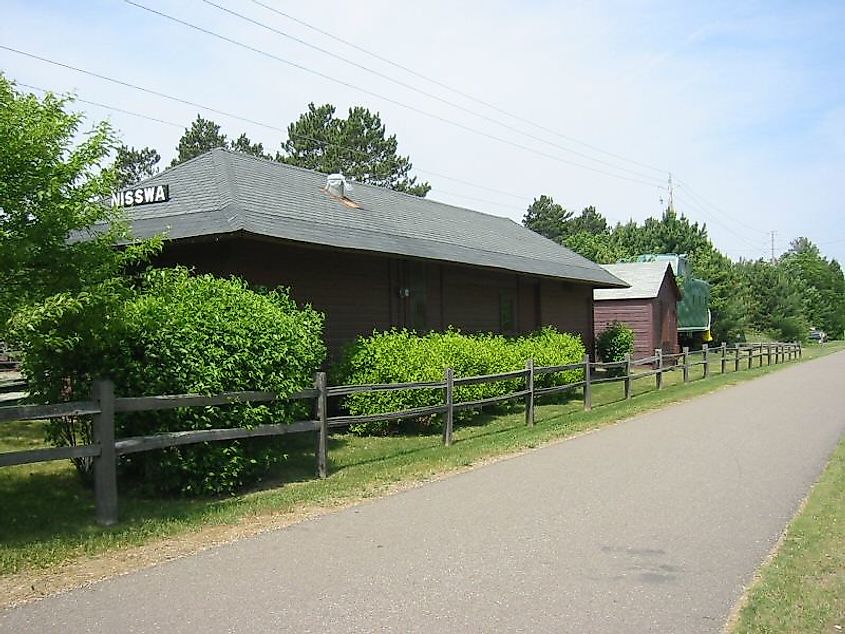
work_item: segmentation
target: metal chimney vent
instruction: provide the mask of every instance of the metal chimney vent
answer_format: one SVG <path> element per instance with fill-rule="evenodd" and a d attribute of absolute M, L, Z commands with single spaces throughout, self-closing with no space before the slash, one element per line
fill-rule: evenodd
<path fill-rule="evenodd" d="M 326 191 L 339 198 L 347 198 L 352 191 L 352 187 L 341 173 L 337 173 L 328 175 L 326 185 Z"/>

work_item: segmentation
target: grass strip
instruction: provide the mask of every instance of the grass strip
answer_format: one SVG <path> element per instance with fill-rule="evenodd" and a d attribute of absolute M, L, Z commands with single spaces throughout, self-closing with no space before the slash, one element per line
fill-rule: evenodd
<path fill-rule="evenodd" d="M 796 363 L 745 370 L 720 374 L 718 361 L 712 362 L 710 379 L 702 381 L 703 367 L 692 368 L 690 384 L 683 385 L 680 371 L 665 375 L 663 391 L 655 391 L 653 376 L 634 381 L 634 399 L 624 401 L 622 382 L 594 386 L 592 412 L 583 412 L 580 400 L 537 404 L 535 428 L 526 428 L 522 411 L 482 414 L 456 430 L 452 448 L 442 447 L 439 429 L 421 430 L 406 427 L 400 435 L 381 437 L 360 437 L 349 434 L 333 434 L 329 447 L 329 479 L 314 479 L 314 440 L 309 433 L 290 438 L 284 461 L 260 489 L 231 497 L 212 499 L 149 498 L 131 490 L 120 490 L 120 524 L 106 529 L 95 524 L 92 492 L 81 485 L 69 461 L 0 468 L 0 576 L 43 569 L 138 545 L 154 545 L 161 540 L 223 525 L 234 525 L 257 518 L 302 513 L 303 509 L 334 507 L 383 494 L 402 484 L 409 485 L 494 458 L 523 451 L 772 372 Z M 43 446 L 43 422 L 18 422 L 0 424 L 0 452 Z M 845 343 L 805 348 L 804 360 L 845 349 Z"/>
<path fill-rule="evenodd" d="M 736 622 L 730 630 L 735 634 L 755 633 L 776 634 L 784 633 L 837 632 L 845 631 L 845 439 L 843 439 L 799 514 L 793 519 L 775 556 L 763 566 L 757 581 L 750 589 Z"/>

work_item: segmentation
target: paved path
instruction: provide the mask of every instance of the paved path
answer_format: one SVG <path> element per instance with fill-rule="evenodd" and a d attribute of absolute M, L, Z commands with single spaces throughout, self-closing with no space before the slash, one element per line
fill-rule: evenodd
<path fill-rule="evenodd" d="M 732 606 L 814 482 L 845 428 L 845 353 L 838 353 L 585 436 L 341 512 L 1 613 L 1 632 L 278 632 L 627 632 L 719 632 Z"/>

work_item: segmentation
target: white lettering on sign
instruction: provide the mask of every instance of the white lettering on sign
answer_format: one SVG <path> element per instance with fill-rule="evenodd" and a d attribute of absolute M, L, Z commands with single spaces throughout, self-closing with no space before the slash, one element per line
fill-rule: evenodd
<path fill-rule="evenodd" d="M 112 207 L 129 207 L 168 201 L 169 199 L 169 185 L 159 185 L 135 188 L 113 193 L 111 199 L 111 203 Z"/>

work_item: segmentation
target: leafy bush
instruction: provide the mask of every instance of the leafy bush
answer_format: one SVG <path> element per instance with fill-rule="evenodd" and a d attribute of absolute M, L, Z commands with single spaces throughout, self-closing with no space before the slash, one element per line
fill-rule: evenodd
<path fill-rule="evenodd" d="M 794 341 L 799 341 L 806 342 L 810 328 L 808 322 L 802 317 L 773 316 L 771 319 L 772 324 L 772 328 L 769 334 L 777 341 L 789 342 Z"/>
<path fill-rule="evenodd" d="M 23 368 L 29 380 L 33 399 L 45 401 L 88 399 L 94 378 L 111 377 L 117 395 L 148 395 L 182 393 L 211 394 L 224 391 L 261 390 L 287 395 L 311 385 L 314 372 L 326 356 L 321 336 L 324 317 L 309 307 L 298 308 L 284 291 L 261 293 L 250 290 L 242 280 L 190 275 L 186 268 L 149 270 L 134 288 L 114 280 L 77 295 L 60 294 L 15 315 L 12 321 L 13 339 L 23 352 Z M 189 494 L 229 493 L 260 478 L 280 455 L 272 440 L 252 439 L 171 448 L 125 456 L 119 465 L 121 476 L 138 480 L 153 491 Z M 196 408 L 117 415 L 116 436 L 135 436 L 167 431 L 250 426 L 274 422 L 292 421 L 304 414 L 299 406 L 283 402 L 263 405 L 235 404 L 218 408 Z M 67 419 L 52 422 L 48 438 L 58 445 L 84 444 L 90 440 L 90 421 Z M 77 466 L 84 475 L 91 464 L 77 460 Z"/>
<path fill-rule="evenodd" d="M 534 357 L 536 365 L 561 365 L 579 362 L 585 352 L 579 337 L 561 333 L 549 328 L 532 335 L 511 339 L 498 335 L 466 335 L 454 330 L 418 335 L 412 331 L 396 329 L 360 338 L 346 350 L 343 360 L 333 373 L 333 382 L 348 384 L 399 383 L 443 380 L 445 368 L 452 367 L 455 378 L 507 372 L 524 368 L 526 359 Z M 443 404 L 443 389 L 420 389 L 354 394 L 346 398 L 344 404 L 351 414 L 374 414 Z M 523 389 L 523 381 L 519 379 L 467 386 L 456 386 L 454 396 L 456 402 L 479 400 L 505 394 Z M 581 371 L 575 370 L 536 378 L 538 386 L 575 382 L 581 379 Z M 351 430 L 358 433 L 386 433 L 390 428 L 390 421 L 352 425 Z M 459 416 L 470 416 L 473 412 L 465 410 Z"/>
<path fill-rule="evenodd" d="M 634 331 L 626 325 L 615 320 L 596 338 L 596 346 L 597 354 L 603 362 L 608 363 L 623 361 L 626 354 L 632 354 L 634 351 Z M 615 368 L 614 370 L 621 370 L 621 368 Z"/>

